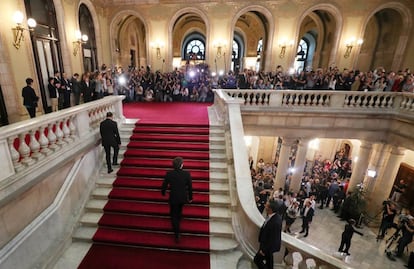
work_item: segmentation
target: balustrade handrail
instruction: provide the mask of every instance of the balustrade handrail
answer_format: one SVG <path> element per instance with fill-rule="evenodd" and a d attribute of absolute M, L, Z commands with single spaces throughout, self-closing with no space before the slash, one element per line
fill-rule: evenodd
<path fill-rule="evenodd" d="M 244 134 L 240 110 L 245 104 L 238 97 L 234 98 L 227 93 L 233 92 L 237 94 L 241 92 L 254 93 L 258 92 L 254 90 L 215 90 L 214 108 L 220 120 L 230 131 L 232 152 L 230 153 L 234 166 L 234 177 L 229 177 L 231 186 L 235 180 L 236 191 L 235 196 L 236 202 L 232 199 L 234 208 L 244 211 L 236 213 L 237 215 L 233 217 L 233 226 L 235 230 L 236 237 L 240 244 L 241 248 L 248 256 L 252 257 L 257 249 L 253 249 L 257 242 L 257 234 L 251 232 L 252 224 L 258 230 L 264 219 L 257 209 L 253 193 L 247 155 L 247 150 L 243 140 Z M 307 259 L 312 259 L 318 267 L 323 266 L 327 268 L 349 269 L 350 267 L 342 261 L 323 252 L 319 249 L 309 245 L 287 234 L 282 234 L 282 244 L 288 251 L 288 257 L 284 257 L 284 262 L 288 265 L 293 265 L 293 252 L 299 252 L 303 259 L 300 263 L 305 263 Z M 289 93 L 291 91 L 283 91 Z M 245 230 L 250 228 L 250 231 Z M 262 91 L 267 93 L 269 91 Z"/>
<path fill-rule="evenodd" d="M 86 103 L 69 108 L 46 114 L 34 118 L 21 121 L 8 125 L 0 127 L 0 141 L 8 137 L 13 135 L 17 135 L 25 130 L 27 131 L 38 127 L 55 121 L 60 118 L 69 118 L 75 115 L 85 111 L 90 111 L 98 108 L 104 106 L 115 103 L 120 102 L 126 97 L 124 96 L 109 96 L 102 99 L 97 100 L 92 102 Z M 122 114 L 122 105 L 120 112 L 118 108 L 113 108 L 117 111 L 114 113 L 117 118 L 124 120 L 124 116 Z"/>
<path fill-rule="evenodd" d="M 397 92 L 370 92 L 348 91 L 318 90 L 272 90 L 238 89 L 218 89 L 216 93 L 225 94 L 236 99 L 241 99 L 245 101 L 241 107 L 242 110 L 252 110 L 264 107 L 268 110 L 273 109 L 277 110 L 282 109 L 295 109 L 296 112 L 302 109 L 315 111 L 344 110 L 348 113 L 371 113 L 394 114 L 404 117 L 414 118 L 414 94 L 410 93 Z"/>
<path fill-rule="evenodd" d="M 5 189 L 8 185 L 4 185 L 5 179 L 13 177 L 13 180 L 18 180 L 19 174 L 28 173 L 37 163 L 57 154 L 61 154 L 76 146 L 82 138 L 96 135 L 99 130 L 99 123 L 105 118 L 108 111 L 113 112 L 118 121 L 122 122 L 125 120 L 122 109 L 122 100 L 126 97 L 122 96 L 108 96 L 108 97 L 73 107 L 9 125 L 0 128 L 0 149 L 4 154 L 0 154 L 0 169 L 2 172 L 0 175 L 0 189 Z"/>

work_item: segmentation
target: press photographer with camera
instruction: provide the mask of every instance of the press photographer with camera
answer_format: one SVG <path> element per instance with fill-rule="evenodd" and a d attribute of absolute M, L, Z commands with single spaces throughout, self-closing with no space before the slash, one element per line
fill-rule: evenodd
<path fill-rule="evenodd" d="M 400 225 L 402 231 L 402 235 L 399 241 L 398 242 L 396 254 L 397 257 L 401 257 L 406 246 L 413 240 L 414 230 L 414 218 L 410 218 L 408 217 L 403 219 Z"/>
<path fill-rule="evenodd" d="M 382 219 L 377 239 L 383 239 L 388 229 L 396 226 L 395 222 L 394 224 L 394 219 L 397 213 L 396 207 L 394 203 L 388 200 L 387 200 L 383 202 L 383 204 Z"/>

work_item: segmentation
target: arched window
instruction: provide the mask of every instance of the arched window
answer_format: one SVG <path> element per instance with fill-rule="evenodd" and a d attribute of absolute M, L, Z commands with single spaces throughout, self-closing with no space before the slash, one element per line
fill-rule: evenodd
<path fill-rule="evenodd" d="M 239 71 L 240 69 L 240 47 L 238 41 L 234 39 L 233 41 L 232 50 L 232 65 L 231 69 L 234 71 Z"/>
<path fill-rule="evenodd" d="M 303 39 L 301 39 L 297 50 L 297 55 L 295 61 L 294 68 L 296 72 L 300 72 L 300 71 L 304 70 L 306 61 L 308 56 L 308 51 L 309 45 L 307 41 Z"/>
<path fill-rule="evenodd" d="M 260 69 L 260 65 L 261 59 L 263 48 L 263 40 L 261 37 L 258 42 L 257 49 L 257 56 L 256 67 L 256 71 L 259 71 Z"/>
<path fill-rule="evenodd" d="M 95 31 L 91 13 L 88 8 L 85 4 L 81 4 L 79 8 L 79 23 L 80 31 L 88 36 L 88 41 L 82 47 L 83 51 L 80 53 L 83 57 L 84 71 L 93 71 L 98 70 L 97 54 L 96 43 Z"/>
<path fill-rule="evenodd" d="M 186 39 L 183 48 L 184 46 L 184 52 L 182 56 L 182 59 L 187 60 L 205 60 L 205 41 L 203 37 L 199 34 L 196 33 L 191 35 Z"/>
<path fill-rule="evenodd" d="M 259 58 L 261 54 L 263 49 L 263 40 L 262 38 L 258 41 L 257 50 L 257 55 Z"/>

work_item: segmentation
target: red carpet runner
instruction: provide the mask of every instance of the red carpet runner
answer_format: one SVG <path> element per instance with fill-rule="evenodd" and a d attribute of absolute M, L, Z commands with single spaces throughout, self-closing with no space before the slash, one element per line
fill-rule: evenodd
<path fill-rule="evenodd" d="M 107 203 L 104 209 L 104 214 L 98 223 L 99 227 L 93 238 L 94 243 L 80 265 L 80 269 L 102 268 L 137 269 L 185 269 L 189 268 L 210 269 L 209 244 L 209 132 L 208 123 L 186 123 L 174 124 L 170 122 L 164 123 L 147 123 L 143 120 L 137 123 L 130 140 Z M 168 196 L 162 197 L 160 189 L 166 170 L 171 169 L 172 159 L 176 156 L 182 156 L 184 160 L 184 168 L 190 171 L 193 179 L 193 204 L 184 206 L 181 228 L 182 234 L 180 243 L 175 243 L 169 217 Z M 174 108 L 174 113 L 170 113 L 170 120 L 178 112 Z M 204 105 L 204 113 L 207 114 L 207 109 Z M 163 114 L 169 113 L 163 110 Z"/>

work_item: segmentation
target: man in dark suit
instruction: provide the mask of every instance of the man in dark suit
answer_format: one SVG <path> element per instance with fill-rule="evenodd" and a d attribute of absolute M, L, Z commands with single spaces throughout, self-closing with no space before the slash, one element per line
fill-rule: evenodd
<path fill-rule="evenodd" d="M 310 200 L 308 199 L 305 200 L 305 205 L 303 210 L 302 221 L 302 231 L 301 229 L 300 233 L 305 233 L 304 237 L 307 237 L 309 232 L 309 226 L 312 221 L 314 213 L 314 209 L 313 208 Z"/>
<path fill-rule="evenodd" d="M 25 86 L 22 90 L 23 104 L 26 108 L 30 116 L 30 118 L 34 118 L 36 115 L 36 109 L 39 98 L 36 94 L 33 88 L 32 89 L 33 79 L 31 78 L 27 78 L 26 81 L 27 86 Z"/>
<path fill-rule="evenodd" d="M 172 226 L 175 237 L 176 242 L 178 243 L 180 238 L 180 223 L 182 216 L 182 210 L 184 203 L 192 203 L 192 181 L 191 176 L 189 172 L 183 169 L 183 158 L 179 157 L 173 158 L 173 170 L 167 172 L 162 185 L 162 194 L 164 197 L 168 188 L 170 189 L 169 196 L 170 214 Z"/>
<path fill-rule="evenodd" d="M 111 164 L 111 146 L 114 150 L 113 160 L 112 165 L 118 165 L 117 160 L 119 150 L 119 146 L 121 143 L 120 137 L 117 125 L 117 123 L 113 120 L 113 116 L 112 112 L 107 112 L 106 119 L 100 123 L 100 132 L 102 139 L 102 145 L 105 150 L 107 167 L 108 169 L 108 173 L 111 173 L 113 170 Z"/>
<path fill-rule="evenodd" d="M 265 208 L 267 215 L 266 219 L 260 230 L 259 235 L 259 241 L 260 245 L 259 249 L 254 258 L 254 262 L 259 269 L 273 269 L 273 253 L 279 251 L 281 247 L 282 218 L 277 212 L 281 204 L 277 201 L 273 200 L 270 200 L 266 203 Z"/>

